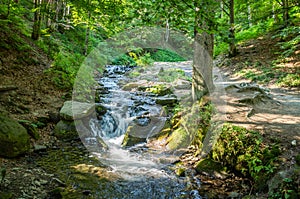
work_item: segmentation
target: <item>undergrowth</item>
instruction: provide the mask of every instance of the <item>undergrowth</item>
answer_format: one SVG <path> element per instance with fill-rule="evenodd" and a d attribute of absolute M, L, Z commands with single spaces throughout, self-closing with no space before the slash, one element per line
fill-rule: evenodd
<path fill-rule="evenodd" d="M 224 166 L 228 167 L 229 169 L 238 173 L 246 177 L 250 177 L 254 180 L 256 188 L 261 190 L 267 188 L 265 183 L 275 171 L 276 169 L 275 163 L 280 153 L 279 147 L 276 145 L 268 145 L 263 142 L 263 138 L 258 132 L 249 130 L 245 128 L 228 124 L 224 124 L 221 130 L 221 133 L 211 153 L 211 158 L 215 161 L 220 162 Z"/>

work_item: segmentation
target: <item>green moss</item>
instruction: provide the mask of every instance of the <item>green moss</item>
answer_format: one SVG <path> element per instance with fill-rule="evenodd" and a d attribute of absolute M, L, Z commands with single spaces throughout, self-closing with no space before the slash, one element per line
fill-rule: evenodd
<path fill-rule="evenodd" d="M 266 186 L 266 181 L 275 170 L 275 166 L 274 162 L 280 153 L 280 149 L 276 146 L 269 146 L 263 143 L 263 139 L 261 135 L 257 132 L 248 130 L 245 128 L 228 124 L 226 124 L 222 127 L 222 131 L 216 143 L 213 147 L 211 154 L 212 159 L 219 162 L 235 171 L 239 172 L 245 176 L 252 177 L 255 181 L 257 186 L 261 185 Z"/>
<path fill-rule="evenodd" d="M 148 88 L 146 88 L 146 92 L 150 92 L 159 96 L 163 96 L 165 95 L 172 94 L 173 92 L 171 88 L 172 87 L 167 87 L 167 86 L 163 84 L 159 84 L 152 87 Z"/>
<path fill-rule="evenodd" d="M 167 143 L 167 148 L 170 150 L 174 150 L 182 148 L 189 146 L 190 142 L 191 141 L 188 133 L 181 127 L 179 127 L 179 128 L 172 132 L 172 133 L 168 138 Z"/>
<path fill-rule="evenodd" d="M 205 158 L 207 159 L 200 160 L 196 165 L 196 170 L 199 172 L 204 172 L 202 171 L 208 172 L 219 171 L 223 170 L 223 166 L 220 163 L 213 160 L 209 158 Z"/>
<path fill-rule="evenodd" d="M 15 157 L 19 155 L 27 152 L 30 148 L 30 138 L 28 134 L 27 135 L 27 131 L 24 127 L 14 120 L 9 118 L 6 116 L 0 114 L 0 154 L 1 156 L 10 157 Z"/>

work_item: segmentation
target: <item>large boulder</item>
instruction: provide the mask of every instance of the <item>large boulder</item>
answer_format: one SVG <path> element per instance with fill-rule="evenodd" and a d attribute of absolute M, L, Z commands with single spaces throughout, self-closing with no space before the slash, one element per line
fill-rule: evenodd
<path fill-rule="evenodd" d="M 95 109 L 95 104 L 91 103 L 86 103 L 74 101 L 66 101 L 64 104 L 64 105 L 60 111 L 60 115 L 61 119 L 68 121 L 72 121 L 75 119 L 79 119 L 87 117 L 94 113 Z"/>
<path fill-rule="evenodd" d="M 27 133 L 27 130 L 20 124 L 14 120 L 9 118 L 8 117 L 1 114 L 0 115 L 0 156 L 2 156 L 12 158 L 25 153 L 29 151 L 31 145 L 30 144 L 30 137 Z"/>

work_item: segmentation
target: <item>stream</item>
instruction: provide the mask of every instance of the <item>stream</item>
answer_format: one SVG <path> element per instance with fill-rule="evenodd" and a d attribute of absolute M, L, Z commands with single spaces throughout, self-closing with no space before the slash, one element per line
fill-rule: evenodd
<path fill-rule="evenodd" d="M 145 141 L 129 147 L 122 147 L 122 143 L 128 126 L 134 123 L 140 125 L 141 127 L 149 125 L 151 118 L 144 115 L 152 115 L 156 116 L 160 115 L 161 107 L 155 103 L 154 95 L 149 93 L 136 91 L 136 92 L 125 91 L 120 88 L 120 81 L 128 78 L 124 74 L 132 68 L 125 66 L 107 66 L 103 77 L 99 79 L 99 83 L 104 89 L 100 99 L 100 104 L 106 108 L 107 112 L 99 119 L 91 119 L 90 124 L 91 128 L 95 136 L 99 136 L 107 145 L 109 149 L 93 153 L 99 160 L 110 168 L 117 175 L 121 176 L 121 180 L 115 181 L 113 185 L 113 192 L 104 188 L 100 188 L 98 194 L 100 198 L 140 199 L 191 198 L 197 199 L 202 198 L 199 194 L 197 190 L 188 190 L 189 180 L 185 177 L 177 177 L 170 168 L 175 165 L 170 164 L 179 158 L 179 157 L 160 150 L 151 149 L 146 146 Z M 146 141 L 151 133 L 150 131 L 145 137 Z M 161 117 L 161 121 L 164 122 L 165 118 Z M 157 127 L 154 125 L 151 131 Z"/>

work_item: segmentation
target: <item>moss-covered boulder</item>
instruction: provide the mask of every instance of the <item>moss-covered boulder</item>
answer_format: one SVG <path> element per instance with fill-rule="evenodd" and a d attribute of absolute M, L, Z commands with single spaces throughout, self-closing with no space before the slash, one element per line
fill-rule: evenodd
<path fill-rule="evenodd" d="M 164 84 L 157 84 L 159 85 L 155 85 L 151 87 L 146 88 L 146 92 L 150 92 L 159 96 L 170 95 L 168 94 L 173 94 L 173 91 L 171 86 L 168 86 Z"/>
<path fill-rule="evenodd" d="M 170 150 L 176 150 L 182 148 L 188 147 L 191 141 L 190 136 L 184 129 L 185 128 L 180 127 L 179 128 L 172 132 L 172 133 L 168 138 L 167 143 L 167 149 Z"/>
<path fill-rule="evenodd" d="M 61 121 L 57 123 L 54 130 L 54 134 L 57 138 L 62 139 L 73 139 L 78 138 L 78 134 L 76 129 L 75 122 L 73 121 L 67 121 L 61 120 Z"/>
<path fill-rule="evenodd" d="M 30 144 L 30 137 L 27 133 L 27 130 L 20 124 L 14 120 L 4 115 L 0 115 L 0 156 L 2 156 L 11 158 L 25 153 L 29 151 L 31 145 Z"/>

